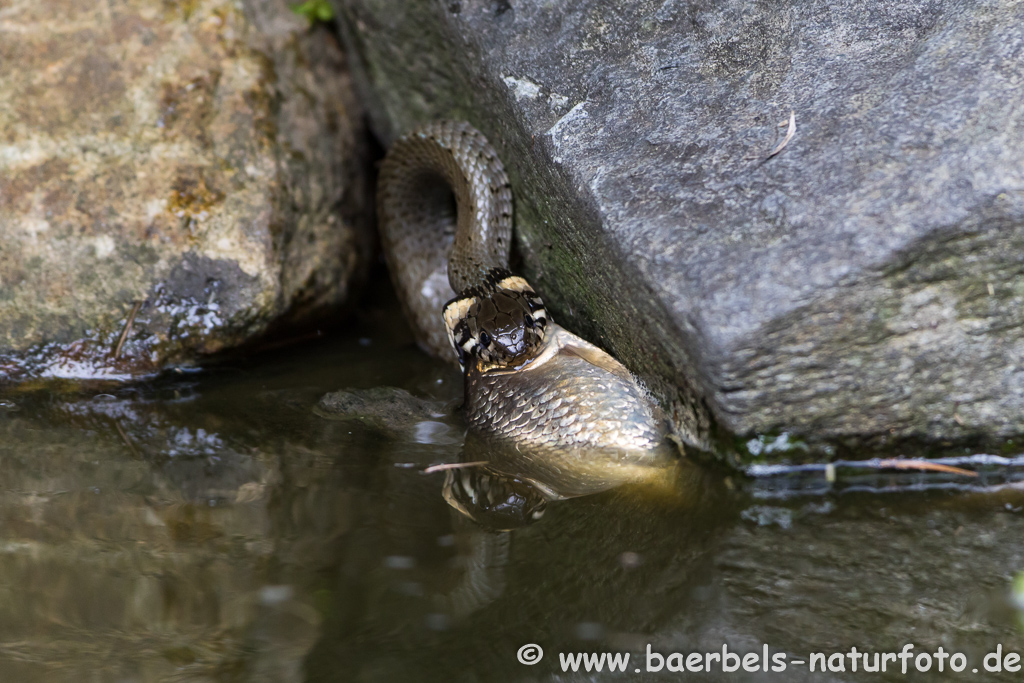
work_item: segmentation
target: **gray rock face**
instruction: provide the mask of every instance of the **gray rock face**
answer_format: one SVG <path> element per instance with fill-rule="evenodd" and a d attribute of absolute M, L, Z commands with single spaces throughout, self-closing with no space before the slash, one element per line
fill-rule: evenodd
<path fill-rule="evenodd" d="M 386 141 L 421 122 L 440 117 L 466 118 L 490 137 L 507 163 L 516 193 L 517 233 L 526 271 L 564 325 L 612 351 L 671 404 L 680 433 L 691 444 L 707 448 L 719 424 L 736 434 L 785 429 L 819 437 L 909 436 L 936 439 L 1008 435 L 1024 429 L 1024 105 L 1024 7 L 1016 3 L 908 2 L 895 6 L 856 1 L 800 4 L 650 0 L 608 2 L 336 0 L 376 131 Z M 781 152 L 768 158 L 783 137 L 792 110 L 797 132 Z"/>
<path fill-rule="evenodd" d="M 246 341 L 277 320 L 302 318 L 342 303 L 364 267 L 371 235 L 364 197 L 366 160 L 360 118 L 337 39 L 325 30 L 314 31 L 279 0 L 256 0 L 240 5 L 220 0 L 126 2 L 71 4 L 50 1 L 12 4 L 3 10 L 0 44 L 0 324 L 0 377 L 129 377 Z M 119 354 L 113 350 L 139 304 Z"/>

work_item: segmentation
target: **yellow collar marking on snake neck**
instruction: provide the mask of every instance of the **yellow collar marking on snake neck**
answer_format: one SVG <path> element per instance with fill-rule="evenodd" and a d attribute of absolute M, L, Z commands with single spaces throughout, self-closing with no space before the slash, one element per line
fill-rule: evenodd
<path fill-rule="evenodd" d="M 523 278 L 514 275 L 503 269 L 492 269 L 479 285 L 469 288 L 460 296 L 448 302 L 444 308 L 443 315 L 450 343 L 456 352 L 464 370 L 469 363 L 481 371 L 521 367 L 535 355 L 544 342 L 548 321 L 547 313 L 540 298 Z"/>

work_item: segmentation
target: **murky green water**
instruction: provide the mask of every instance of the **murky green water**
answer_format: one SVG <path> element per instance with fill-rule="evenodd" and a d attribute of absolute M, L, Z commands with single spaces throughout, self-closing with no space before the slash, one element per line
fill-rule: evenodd
<path fill-rule="evenodd" d="M 1019 615 L 1011 600 L 1013 578 L 1024 569 L 1024 493 L 1011 484 L 981 492 L 820 493 L 780 498 L 726 473 L 689 469 L 668 472 L 657 482 L 550 504 L 540 521 L 511 532 L 486 531 L 456 511 L 442 497 L 443 474 L 422 474 L 427 465 L 458 460 L 463 436 L 457 417 L 441 415 L 462 392 L 459 375 L 417 352 L 389 306 L 369 305 L 341 335 L 196 373 L 169 377 L 141 386 L 7 393 L 0 421 L 0 681 L 482 681 L 683 680 L 691 673 L 645 673 L 647 644 L 661 654 L 718 651 L 785 653 L 788 670 L 701 674 L 702 680 L 905 680 L 896 662 L 884 673 L 837 672 L 812 674 L 791 660 L 848 651 L 897 652 L 908 642 L 921 652 L 962 652 L 968 664 L 962 677 L 993 681 L 981 664 L 990 649 L 1024 652 Z M 372 422 L 321 418 L 312 409 L 327 391 L 397 386 L 440 407 L 440 412 L 387 430 Z M 561 672 L 559 653 L 631 652 L 627 673 Z M 517 650 L 526 643 L 540 643 L 546 656 L 533 667 L 517 662 Z M 947 680 L 933 669 L 910 680 Z"/>

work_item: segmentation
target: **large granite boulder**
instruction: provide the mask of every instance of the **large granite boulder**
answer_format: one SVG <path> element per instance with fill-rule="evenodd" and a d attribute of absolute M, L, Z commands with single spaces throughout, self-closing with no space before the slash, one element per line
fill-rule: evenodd
<path fill-rule="evenodd" d="M 839 442 L 852 439 L 1007 437 L 1024 429 L 1024 132 L 1024 6 L 1016 3 L 905 2 L 893 7 L 859 0 L 796 4 L 662 0 L 556 3 L 510 0 L 335 0 L 375 131 L 385 142 L 424 121 L 440 117 L 466 118 L 491 138 L 508 166 L 516 194 L 517 234 L 525 272 L 550 302 L 558 321 L 616 354 L 670 404 L 682 437 L 692 445 L 707 448 L 720 430 L 741 434 L 787 430 Z M 778 154 L 770 155 L 784 140 L 792 111 L 796 133 Z"/>
<path fill-rule="evenodd" d="M 241 4 L 220 0 L 71 3 L 48 1 L 10 5 L 2 14 L 0 55 L 0 377 L 127 377 L 157 369 L 169 362 L 184 362 L 252 338 L 272 324 L 308 317 L 343 303 L 366 265 L 371 233 L 365 203 L 366 161 L 361 120 L 337 38 L 325 29 L 314 30 L 282 0 L 255 0 Z"/>

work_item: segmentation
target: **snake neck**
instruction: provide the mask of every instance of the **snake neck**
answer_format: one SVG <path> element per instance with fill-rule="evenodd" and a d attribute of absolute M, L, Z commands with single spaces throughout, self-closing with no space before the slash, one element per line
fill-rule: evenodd
<path fill-rule="evenodd" d="M 381 165 L 378 188 L 378 215 L 383 249 L 398 296 L 419 344 L 434 356 L 455 361 L 447 329 L 438 313 L 452 298 L 486 281 L 487 274 L 496 268 L 507 268 L 512 235 L 512 195 L 507 175 L 493 148 L 480 133 L 466 123 L 448 121 L 432 123 L 399 139 L 389 151 Z"/>
<path fill-rule="evenodd" d="M 382 236 L 399 293 L 421 338 L 432 352 L 442 356 L 436 326 L 436 311 L 443 308 L 444 333 L 464 369 L 470 360 L 492 367 L 516 362 L 542 341 L 547 317 L 539 298 L 526 282 L 507 271 L 512 233 L 512 197 L 508 177 L 494 149 L 480 133 L 466 123 L 445 121 L 428 125 L 399 139 L 388 153 L 381 167 L 378 199 Z M 449 287 L 443 287 L 442 276 L 446 273 Z M 439 294 L 449 294 L 438 302 Z"/>
<path fill-rule="evenodd" d="M 399 139 L 388 153 L 381 167 L 379 209 L 385 238 L 397 240 L 413 237 L 408 233 L 441 228 L 442 234 L 432 235 L 439 242 L 450 241 L 451 247 L 447 259 L 448 280 L 454 293 L 460 293 L 484 281 L 491 269 L 507 268 L 512 236 L 512 195 L 508 177 L 494 149 L 479 131 L 464 122 L 443 121 L 430 124 Z M 447 221 L 439 220 L 437 214 L 443 213 L 448 210 Z M 452 195 L 455 201 L 454 217 L 450 208 Z"/>

